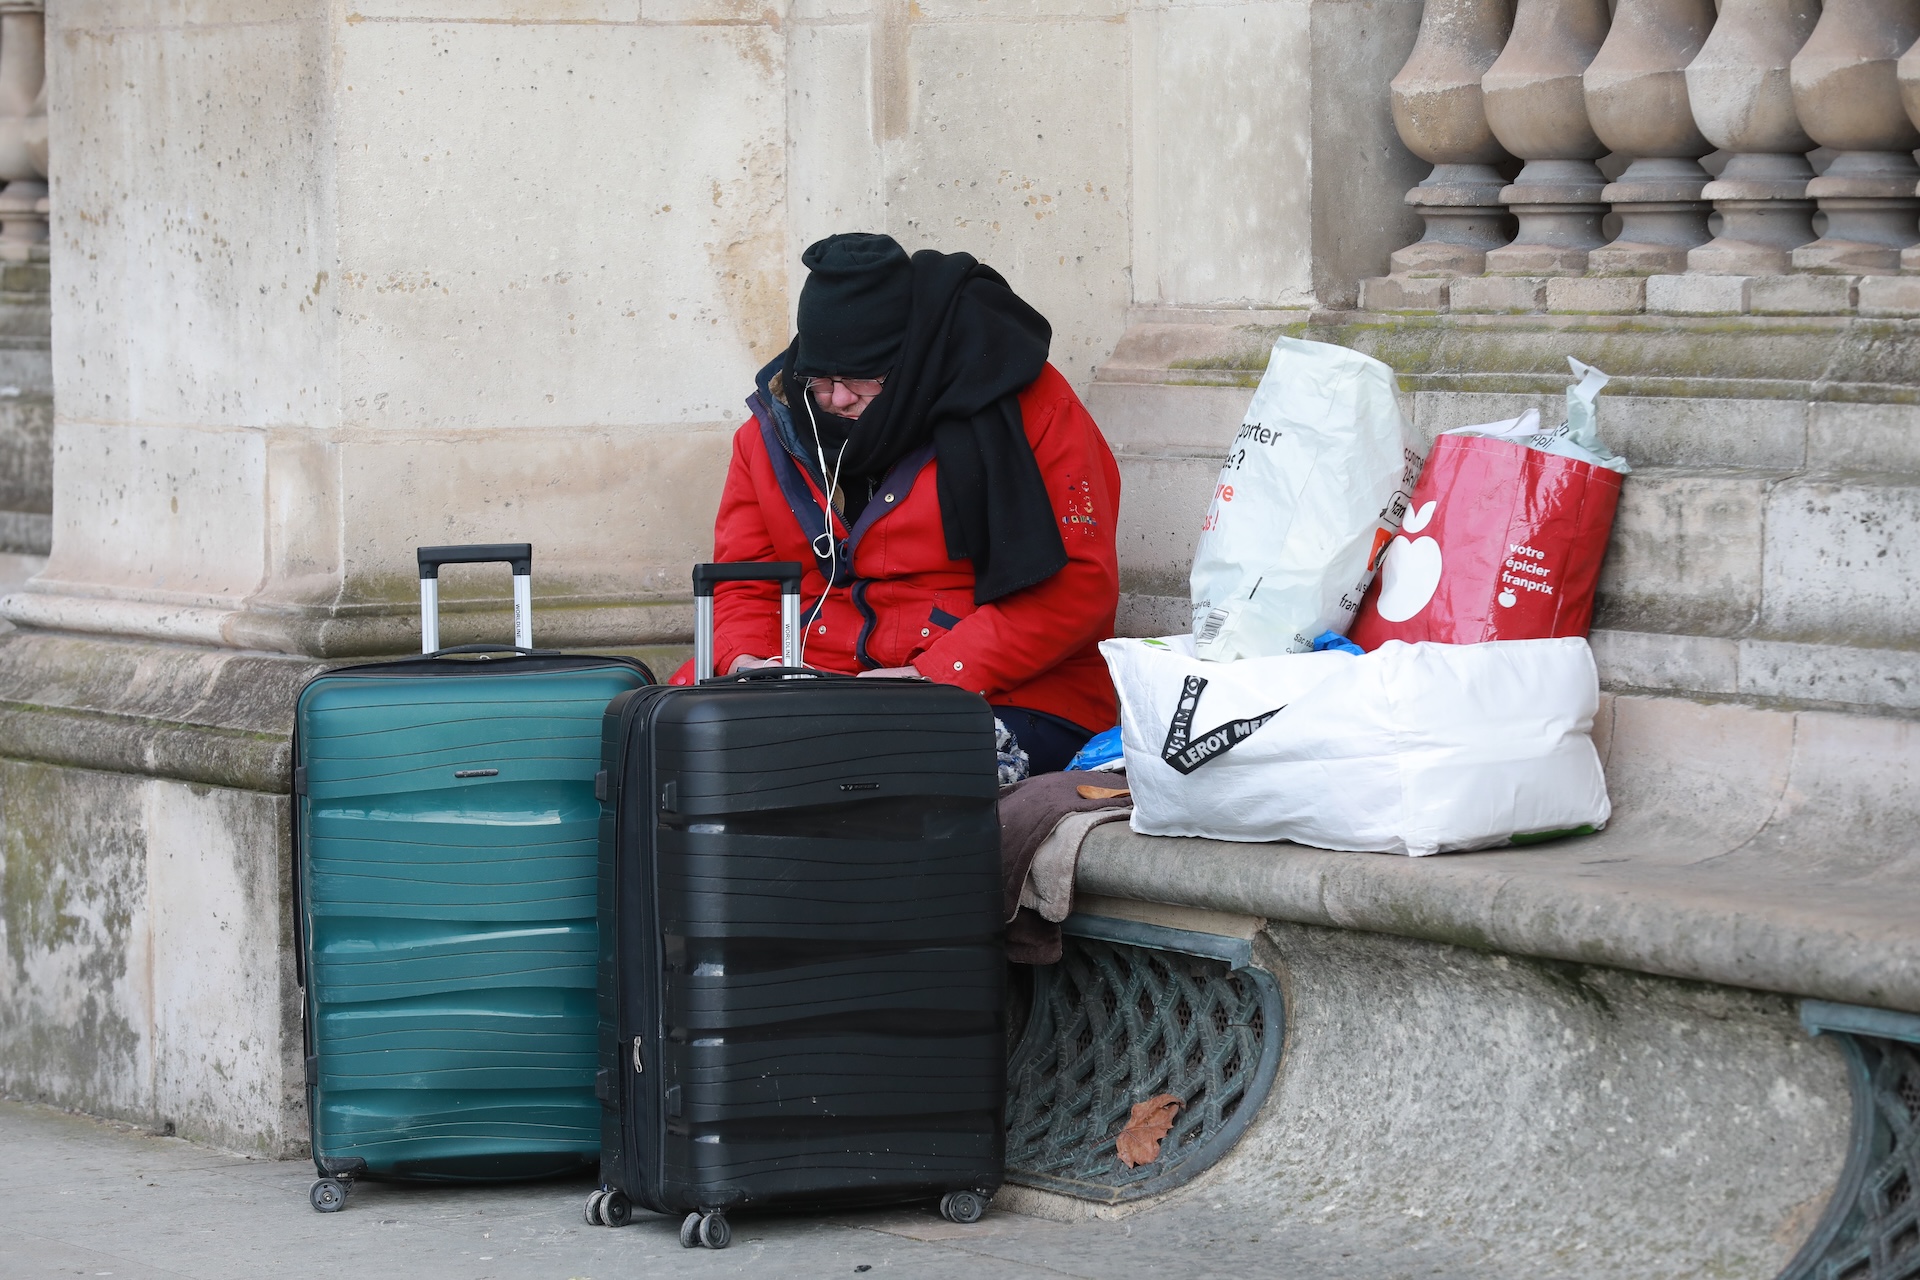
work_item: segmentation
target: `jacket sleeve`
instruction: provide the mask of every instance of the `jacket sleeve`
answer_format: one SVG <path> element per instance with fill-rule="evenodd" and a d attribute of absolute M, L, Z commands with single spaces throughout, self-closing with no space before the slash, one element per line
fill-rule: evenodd
<path fill-rule="evenodd" d="M 723 563 L 777 560 L 766 516 L 759 499 L 756 464 L 764 467 L 764 446 L 757 422 L 750 420 L 735 433 L 732 455 L 715 523 L 713 560 Z M 778 587 L 770 583 L 735 583 L 716 586 L 714 607 L 715 627 L 714 658 L 718 674 L 725 674 L 738 656 L 776 657 L 780 655 Z"/>
<path fill-rule="evenodd" d="M 1065 566 L 1045 581 L 975 609 L 912 661 L 916 669 L 931 680 L 967 688 L 991 698 L 1026 683 L 1095 641 L 1111 636 L 1118 599 L 1118 576 L 1115 527 L 1119 496 L 1119 472 L 1106 441 L 1085 408 L 1069 393 L 1053 402 L 1045 419 L 1029 435 L 1069 559 Z"/>

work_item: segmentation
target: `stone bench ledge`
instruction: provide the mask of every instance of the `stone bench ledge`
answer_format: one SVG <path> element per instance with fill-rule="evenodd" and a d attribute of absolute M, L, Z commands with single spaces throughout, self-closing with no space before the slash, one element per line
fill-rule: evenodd
<path fill-rule="evenodd" d="M 1669 853 L 1617 830 L 1525 849 L 1411 858 L 1381 854 L 1333 852 L 1283 843 L 1251 844 L 1137 835 L 1119 823 L 1095 829 L 1082 853 L 1077 887 L 1085 893 L 1448 943 L 1477 950 L 1599 965 L 1683 979 L 1915 1012 L 1920 1005 L 1920 885 L 1849 879 L 1812 870 L 1825 850 L 1782 848 L 1758 870 L 1751 859 L 1704 858 L 1676 865 Z"/>
<path fill-rule="evenodd" d="M 1615 810 L 1608 829 L 1596 835 L 1525 848 L 1419 858 L 1136 835 L 1117 823 L 1096 830 L 1081 855 L 1079 888 L 1092 894 L 1378 933 L 1847 1003 L 1920 1013 L 1920 722 L 1910 718 L 1618 693 L 1603 699 L 1594 732 Z"/>

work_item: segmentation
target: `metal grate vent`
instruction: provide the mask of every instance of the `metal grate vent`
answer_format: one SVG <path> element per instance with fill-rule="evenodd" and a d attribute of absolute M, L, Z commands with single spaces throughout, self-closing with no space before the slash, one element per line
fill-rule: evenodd
<path fill-rule="evenodd" d="M 1856 1134 L 1858 1179 L 1851 1191 L 1843 1182 L 1844 1201 L 1828 1211 L 1844 1213 L 1817 1262 L 1805 1273 L 1820 1280 L 1915 1280 L 1920 1277 L 1920 1118 L 1920 1048 L 1899 1041 L 1851 1035 L 1857 1083 L 1866 1085 L 1865 1132 Z"/>
<path fill-rule="evenodd" d="M 1283 1028 L 1281 998 L 1271 975 L 1254 968 L 1231 969 L 1227 962 L 1068 935 L 1060 963 L 1035 972 L 1031 1011 L 1010 1066 L 1007 1151 L 1008 1178 L 1016 1183 L 1106 1202 L 1124 1201 L 1170 1189 L 1211 1165 L 1235 1143 L 1253 1119 L 1276 1073 Z M 1168 1093 L 1183 1101 L 1155 1161 L 1130 1169 L 1118 1157 L 1114 1144 L 1135 1103 Z"/>

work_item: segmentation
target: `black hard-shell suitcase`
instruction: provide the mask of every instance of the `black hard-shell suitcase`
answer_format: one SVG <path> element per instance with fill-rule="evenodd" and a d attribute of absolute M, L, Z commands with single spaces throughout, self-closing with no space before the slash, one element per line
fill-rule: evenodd
<path fill-rule="evenodd" d="M 725 1247 L 730 1210 L 848 1206 L 938 1198 L 950 1219 L 976 1221 L 1003 1179 L 1005 996 L 993 714 L 984 699 L 958 688 L 916 681 L 795 674 L 800 566 L 786 563 L 696 567 L 696 675 L 711 668 L 711 598 L 715 581 L 780 580 L 787 667 L 682 687 L 646 687 L 614 698 L 604 719 L 600 864 L 602 1185 L 586 1202 L 589 1223 L 623 1226 L 635 1205 L 682 1215 L 681 1243 Z"/>
<path fill-rule="evenodd" d="M 439 1181 L 485 1181 L 577 1172 L 598 1159 L 596 796 L 602 718 L 609 699 L 653 680 L 645 665 L 630 658 L 532 651 L 529 544 L 421 548 L 422 657 L 334 669 L 308 682 L 296 706 L 294 812 L 296 963 L 305 998 L 304 1032 L 316 1210 L 338 1210 L 357 1176 Z M 514 567 L 515 644 L 438 649 L 438 575 L 441 564 L 496 562 Z"/>

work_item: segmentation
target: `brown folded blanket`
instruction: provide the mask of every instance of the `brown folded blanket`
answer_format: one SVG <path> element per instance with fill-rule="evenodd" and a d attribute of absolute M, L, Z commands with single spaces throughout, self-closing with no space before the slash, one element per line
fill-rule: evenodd
<path fill-rule="evenodd" d="M 1003 916 L 1008 922 L 1007 943 L 1009 959 L 1023 964 L 1048 964 L 1058 961 L 1062 947 L 1059 923 L 1046 919 L 1031 907 L 1021 907 L 1021 894 L 1041 846 L 1066 815 L 1103 810 L 1129 810 L 1133 801 L 1124 792 L 1125 776 L 1122 771 L 1078 772 L 1041 774 L 1001 790 L 999 816 L 1002 830 Z M 1089 796 L 1080 794 L 1083 785 L 1090 792 L 1108 792 Z"/>

